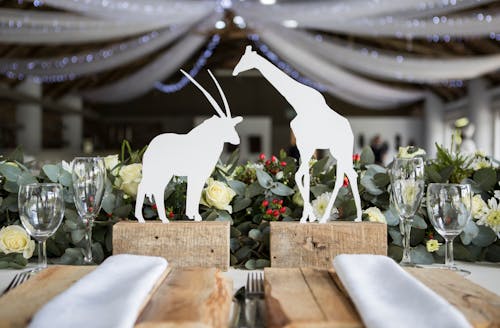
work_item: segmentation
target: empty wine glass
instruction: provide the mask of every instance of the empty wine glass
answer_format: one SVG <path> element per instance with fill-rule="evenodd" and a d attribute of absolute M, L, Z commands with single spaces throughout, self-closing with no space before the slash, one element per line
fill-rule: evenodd
<path fill-rule="evenodd" d="M 391 195 L 391 202 L 399 214 L 401 222 L 401 231 L 403 235 L 403 256 L 400 265 L 407 266 L 413 266 L 410 253 L 410 239 L 411 227 L 413 220 L 414 213 L 419 209 L 424 192 L 424 164 L 422 158 L 412 158 L 410 159 L 395 159 L 392 164 L 390 171 L 391 186 L 392 190 Z"/>
<path fill-rule="evenodd" d="M 75 206 L 81 219 L 85 225 L 86 229 L 85 237 L 86 245 L 84 256 L 84 260 L 85 264 L 92 264 L 92 228 L 94 220 L 100 211 L 102 198 L 104 194 L 105 188 L 106 171 L 103 159 L 99 157 L 78 157 L 73 160 L 72 167 L 72 177 L 74 192 L 74 198 Z"/>
<path fill-rule="evenodd" d="M 22 224 L 26 230 L 38 243 L 38 267 L 32 271 L 39 271 L 47 267 L 46 240 L 56 232 L 62 221 L 64 215 L 65 205 L 63 195 L 63 189 L 60 184 L 48 183 L 33 183 L 35 184 L 21 185 L 18 194 L 18 201 L 19 213 Z"/>
<path fill-rule="evenodd" d="M 432 183 L 428 185 L 426 199 L 428 215 L 432 224 L 436 230 L 445 240 L 446 245 L 445 258 L 445 267 L 449 269 L 468 273 L 467 271 L 458 269 L 454 264 L 453 253 L 453 241 L 456 236 L 460 234 L 470 219 L 471 215 L 472 194 L 470 185 L 466 184 L 448 184 Z"/>

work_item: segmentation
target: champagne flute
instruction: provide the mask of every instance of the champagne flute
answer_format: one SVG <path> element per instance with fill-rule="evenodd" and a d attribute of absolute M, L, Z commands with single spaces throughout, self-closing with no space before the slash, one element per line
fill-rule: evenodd
<path fill-rule="evenodd" d="M 410 253 L 410 241 L 411 227 L 413 220 L 413 216 L 418 209 L 424 193 L 424 164 L 422 158 L 417 157 L 409 159 L 395 159 L 392 164 L 390 171 L 391 186 L 392 190 L 391 197 L 391 202 L 399 214 L 401 222 L 401 231 L 403 235 L 403 256 L 400 265 L 405 266 L 413 266 Z"/>
<path fill-rule="evenodd" d="M 445 240 L 446 245 L 445 258 L 445 266 L 447 269 L 469 273 L 470 272 L 457 268 L 454 263 L 453 254 L 453 241 L 457 235 L 459 235 L 467 224 L 471 217 L 472 196 L 470 184 L 448 184 L 432 183 L 428 185 L 426 199 L 428 215 L 433 226 L 436 230 Z"/>
<path fill-rule="evenodd" d="M 56 232 L 62 221 L 64 215 L 65 205 L 63 195 L 63 189 L 60 184 L 48 183 L 33 183 L 35 184 L 21 185 L 18 194 L 18 201 L 19 213 L 22 224 L 26 230 L 38 243 L 38 267 L 32 271 L 36 272 L 47 267 L 46 240 Z"/>
<path fill-rule="evenodd" d="M 92 228 L 94 220 L 100 211 L 102 198 L 104 194 L 105 188 L 106 171 L 103 159 L 99 157 L 78 157 L 73 160 L 72 167 L 72 177 L 74 193 L 74 200 L 75 206 L 81 219 L 85 225 L 86 230 L 85 237 L 86 247 L 84 251 L 84 264 L 92 264 Z"/>

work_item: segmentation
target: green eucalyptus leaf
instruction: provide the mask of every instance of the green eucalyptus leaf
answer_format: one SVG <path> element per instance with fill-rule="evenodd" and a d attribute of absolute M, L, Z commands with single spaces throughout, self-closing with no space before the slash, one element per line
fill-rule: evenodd
<path fill-rule="evenodd" d="M 271 265 L 270 261 L 266 259 L 257 259 L 256 262 L 256 266 L 255 264 L 256 269 L 262 269 L 266 267 L 270 267 Z"/>
<path fill-rule="evenodd" d="M 256 173 L 258 181 L 261 187 L 268 189 L 272 187 L 274 183 L 273 182 L 273 178 L 267 173 L 260 169 L 256 169 Z"/>
<path fill-rule="evenodd" d="M 395 245 L 391 243 L 388 247 L 388 256 L 390 257 L 397 262 L 400 262 L 402 258 L 403 252 L 403 248 L 400 246 Z"/>
<path fill-rule="evenodd" d="M 479 233 L 479 229 L 477 225 L 474 221 L 470 220 L 469 221 L 464 228 L 464 229 L 460 235 L 461 240 L 464 245 L 469 245 L 472 241 Z"/>
<path fill-rule="evenodd" d="M 251 252 L 251 248 L 247 246 L 243 246 L 235 253 L 236 259 L 237 257 L 238 262 L 242 262 L 241 261 L 249 256 Z"/>
<path fill-rule="evenodd" d="M 110 193 L 106 194 L 105 194 L 102 200 L 102 208 L 106 213 L 111 214 L 112 214 L 115 207 L 116 196 L 114 194 Z"/>
<path fill-rule="evenodd" d="M 249 260 L 245 262 L 245 268 L 249 270 L 255 270 L 256 268 L 256 263 L 255 259 L 249 259 Z"/>
<path fill-rule="evenodd" d="M 12 181 L 6 180 L 4 184 L 4 189 L 10 193 L 15 194 L 17 194 L 19 190 L 19 186 L 16 181 Z"/>
<path fill-rule="evenodd" d="M 231 216 L 227 211 L 221 210 L 219 210 L 218 212 L 217 210 L 218 216 L 215 220 L 216 221 L 227 221 L 231 223 L 232 225 L 233 221 Z"/>
<path fill-rule="evenodd" d="M 7 181 L 15 182 L 18 180 L 19 174 L 20 176 L 22 172 L 21 170 L 17 165 L 5 163 L 1 163 L 0 166 L 0 174 L 1 174 L 5 177 Z"/>
<path fill-rule="evenodd" d="M 397 211 L 394 207 L 391 206 L 389 209 L 384 212 L 384 215 L 386 219 L 388 226 L 397 226 L 400 224 L 400 220 L 399 215 Z"/>
<path fill-rule="evenodd" d="M 99 264 L 103 261 L 105 257 L 103 249 L 100 243 L 96 242 L 95 241 L 92 245 L 92 258 L 94 263 Z"/>
<path fill-rule="evenodd" d="M 493 262 L 500 262 L 500 245 L 496 244 L 492 244 L 486 248 L 485 255 L 485 260 Z"/>
<path fill-rule="evenodd" d="M 258 181 L 255 181 L 247 187 L 246 192 L 246 197 L 248 198 L 252 198 L 259 195 L 263 193 L 265 189 L 262 187 L 261 186 Z"/>
<path fill-rule="evenodd" d="M 19 176 L 17 183 L 19 186 L 24 185 L 26 185 L 39 182 L 37 180 L 30 172 L 26 171 Z"/>
<path fill-rule="evenodd" d="M 68 172 L 64 170 L 60 171 L 62 172 L 60 176 L 59 177 L 59 181 L 61 184 L 62 185 L 66 187 L 70 187 L 72 184 L 72 178 L 71 173 Z"/>
<path fill-rule="evenodd" d="M 45 174 L 50 180 L 51 181 L 56 183 L 58 182 L 61 171 L 61 167 L 59 165 L 47 164 L 45 165 L 44 165 L 42 169 Z"/>
<path fill-rule="evenodd" d="M 259 241 L 261 241 L 262 237 L 262 234 L 260 230 L 258 229 L 251 229 L 248 234 L 248 236 L 254 240 Z"/>
<path fill-rule="evenodd" d="M 231 189 L 235 191 L 239 196 L 245 196 L 246 184 L 240 181 L 236 180 L 228 180 L 227 183 Z"/>
<path fill-rule="evenodd" d="M 325 167 L 329 160 L 329 158 L 330 157 L 326 156 L 316 162 L 312 167 L 312 176 L 315 177 L 319 176 L 325 169 Z"/>
<path fill-rule="evenodd" d="M 291 188 L 282 183 L 278 182 L 275 185 L 275 187 L 271 188 L 271 192 L 279 196 L 290 196 L 294 194 L 294 190 Z"/>
<path fill-rule="evenodd" d="M 375 156 L 371 147 L 367 146 L 365 146 L 362 150 L 360 156 L 360 164 L 363 165 L 367 165 L 374 164 L 375 162 Z"/>
<path fill-rule="evenodd" d="M 375 185 L 381 189 L 384 189 L 390 183 L 390 179 L 388 174 L 384 173 L 376 173 L 373 178 L 373 181 Z"/>
<path fill-rule="evenodd" d="M 418 245 L 410 250 L 410 255 L 413 262 L 413 263 L 420 264 L 430 264 L 434 263 L 434 259 L 432 255 L 428 251 L 427 253 L 426 247 L 422 245 Z"/>
<path fill-rule="evenodd" d="M 238 238 L 231 238 L 230 241 L 230 248 L 232 253 L 236 252 L 241 246 L 240 242 L 239 242 Z"/>
<path fill-rule="evenodd" d="M 83 250 L 80 248 L 67 248 L 64 253 L 57 262 L 59 264 L 75 265 L 84 263 L 83 262 Z"/>
<path fill-rule="evenodd" d="M 494 231 L 490 228 L 486 226 L 482 225 L 478 226 L 477 225 L 478 231 L 478 232 L 476 236 L 472 239 L 472 244 L 476 245 L 477 246 L 485 247 L 493 243 L 497 238 L 497 237 Z"/>
<path fill-rule="evenodd" d="M 389 229 L 388 232 L 391 237 L 393 241 L 391 242 L 395 245 L 403 247 L 402 246 L 402 235 L 399 230 L 393 229 Z"/>
<path fill-rule="evenodd" d="M 236 238 L 241 236 L 241 233 L 236 227 L 232 226 L 230 228 L 230 234 L 231 238 Z"/>
<path fill-rule="evenodd" d="M 233 212 L 238 212 L 244 209 L 245 209 L 251 205 L 252 201 L 250 198 L 237 198 L 234 203 L 233 206 Z"/>
<path fill-rule="evenodd" d="M 317 184 L 317 185 L 310 187 L 310 190 L 316 198 L 323 194 L 323 193 L 331 191 L 331 187 L 330 189 L 327 185 L 321 184 Z"/>
<path fill-rule="evenodd" d="M 118 217 L 121 218 L 127 218 L 130 213 L 132 212 L 132 205 L 128 204 L 121 206 L 114 209 L 113 214 Z"/>
<path fill-rule="evenodd" d="M 77 229 L 71 231 L 71 238 L 73 242 L 74 243 L 76 244 L 82 241 L 85 237 L 85 233 L 86 233 L 84 229 Z"/>
<path fill-rule="evenodd" d="M 427 224 L 424 219 L 420 216 L 418 215 L 414 215 L 413 218 L 412 225 L 411 223 L 412 227 L 420 229 L 425 229 L 427 228 Z"/>

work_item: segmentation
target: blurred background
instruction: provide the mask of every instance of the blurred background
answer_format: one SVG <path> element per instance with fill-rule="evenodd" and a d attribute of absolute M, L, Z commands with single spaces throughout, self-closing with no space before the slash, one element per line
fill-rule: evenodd
<path fill-rule="evenodd" d="M 470 153 L 478 149 L 498 159 L 500 155 L 500 1 L 421 0 L 417 1 L 365 0 L 304 1 L 294 0 L 201 0 L 197 1 L 151 0 L 0 0 L 0 153 L 5 154 L 21 145 L 27 154 L 41 162 L 68 159 L 81 154 L 117 154 L 124 138 L 135 148 L 142 148 L 156 135 L 167 132 L 185 133 L 215 112 L 200 91 L 180 73 L 180 69 L 187 71 L 222 103 L 206 69 L 212 69 L 228 99 L 233 115 L 243 116 L 246 120 L 239 126 L 242 160 L 256 160 L 259 153 L 271 154 L 283 149 L 292 149 L 295 141 L 288 125 L 296 113 L 278 91 L 255 69 L 233 77 L 231 73 L 248 45 L 296 80 L 320 90 L 331 108 L 349 119 L 355 136 L 355 152 L 370 144 L 381 162 L 388 163 L 400 146 L 414 145 L 425 148 L 431 156 L 435 151 L 434 142 Z"/>

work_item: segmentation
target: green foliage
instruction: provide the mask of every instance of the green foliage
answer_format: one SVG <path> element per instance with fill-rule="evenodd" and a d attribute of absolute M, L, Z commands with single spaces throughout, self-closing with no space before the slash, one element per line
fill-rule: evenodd
<path fill-rule="evenodd" d="M 296 221 L 301 217 L 303 202 L 293 179 L 299 164 L 282 150 L 279 155 L 267 159 L 262 155 L 257 162 L 238 165 L 239 152 L 235 151 L 225 162 L 219 162 L 212 174 L 213 179 L 226 183 L 237 195 L 231 200 L 232 212 L 200 205 L 200 213 L 204 220 L 231 221 L 230 244 L 232 266 L 249 269 L 263 268 L 270 265 L 269 243 L 270 221 Z M 47 250 L 52 262 L 67 264 L 83 264 L 84 228 L 78 216 L 72 200 L 71 175 L 62 163 L 44 165 L 38 176 L 34 176 L 22 163 L 22 152 L 18 151 L 0 161 L 0 226 L 19 224 L 17 209 L 17 191 L 20 184 L 32 182 L 59 182 L 65 187 L 66 210 L 63 223 L 59 229 L 47 242 Z M 122 166 L 140 162 L 146 147 L 134 152 L 128 142 L 123 141 L 120 164 L 113 168 L 109 168 L 102 208 L 96 220 L 93 230 L 93 253 L 98 263 L 112 253 L 112 225 L 121 220 L 133 219 L 134 199 L 120 190 L 118 174 Z M 387 168 L 374 164 L 374 157 L 370 147 L 365 147 L 361 154 L 354 157 L 354 167 L 358 174 L 358 183 L 363 209 L 378 207 L 384 215 L 388 225 L 389 256 L 399 261 L 402 254 L 402 239 L 398 214 L 390 205 L 390 181 Z M 452 153 L 438 146 L 437 158 L 426 163 L 426 182 L 470 182 L 475 192 L 482 194 L 484 199 L 492 196 L 500 178 L 500 171 L 490 167 L 473 168 L 475 158 Z M 471 221 L 456 241 L 456 259 L 500 261 L 500 242 L 492 229 Z M 441 261 L 443 248 L 432 254 L 425 249 L 425 242 L 431 238 L 441 239 L 430 223 L 424 205 L 414 218 L 410 242 L 415 260 L 420 263 L 431 263 L 435 260 Z M 331 191 L 336 181 L 336 167 L 327 156 L 311 164 L 311 200 Z M 165 190 L 165 206 L 170 220 L 185 220 L 186 180 L 182 177 L 174 177 Z M 335 205 L 339 213 L 339 220 L 353 220 L 357 214 L 350 186 L 345 186 L 340 189 Z M 0 255 L 0 267 L 22 268 L 27 262 L 20 254 L 8 254 L 10 256 Z M 158 220 L 157 205 L 146 199 L 143 210 L 144 217 L 148 220 Z"/>

